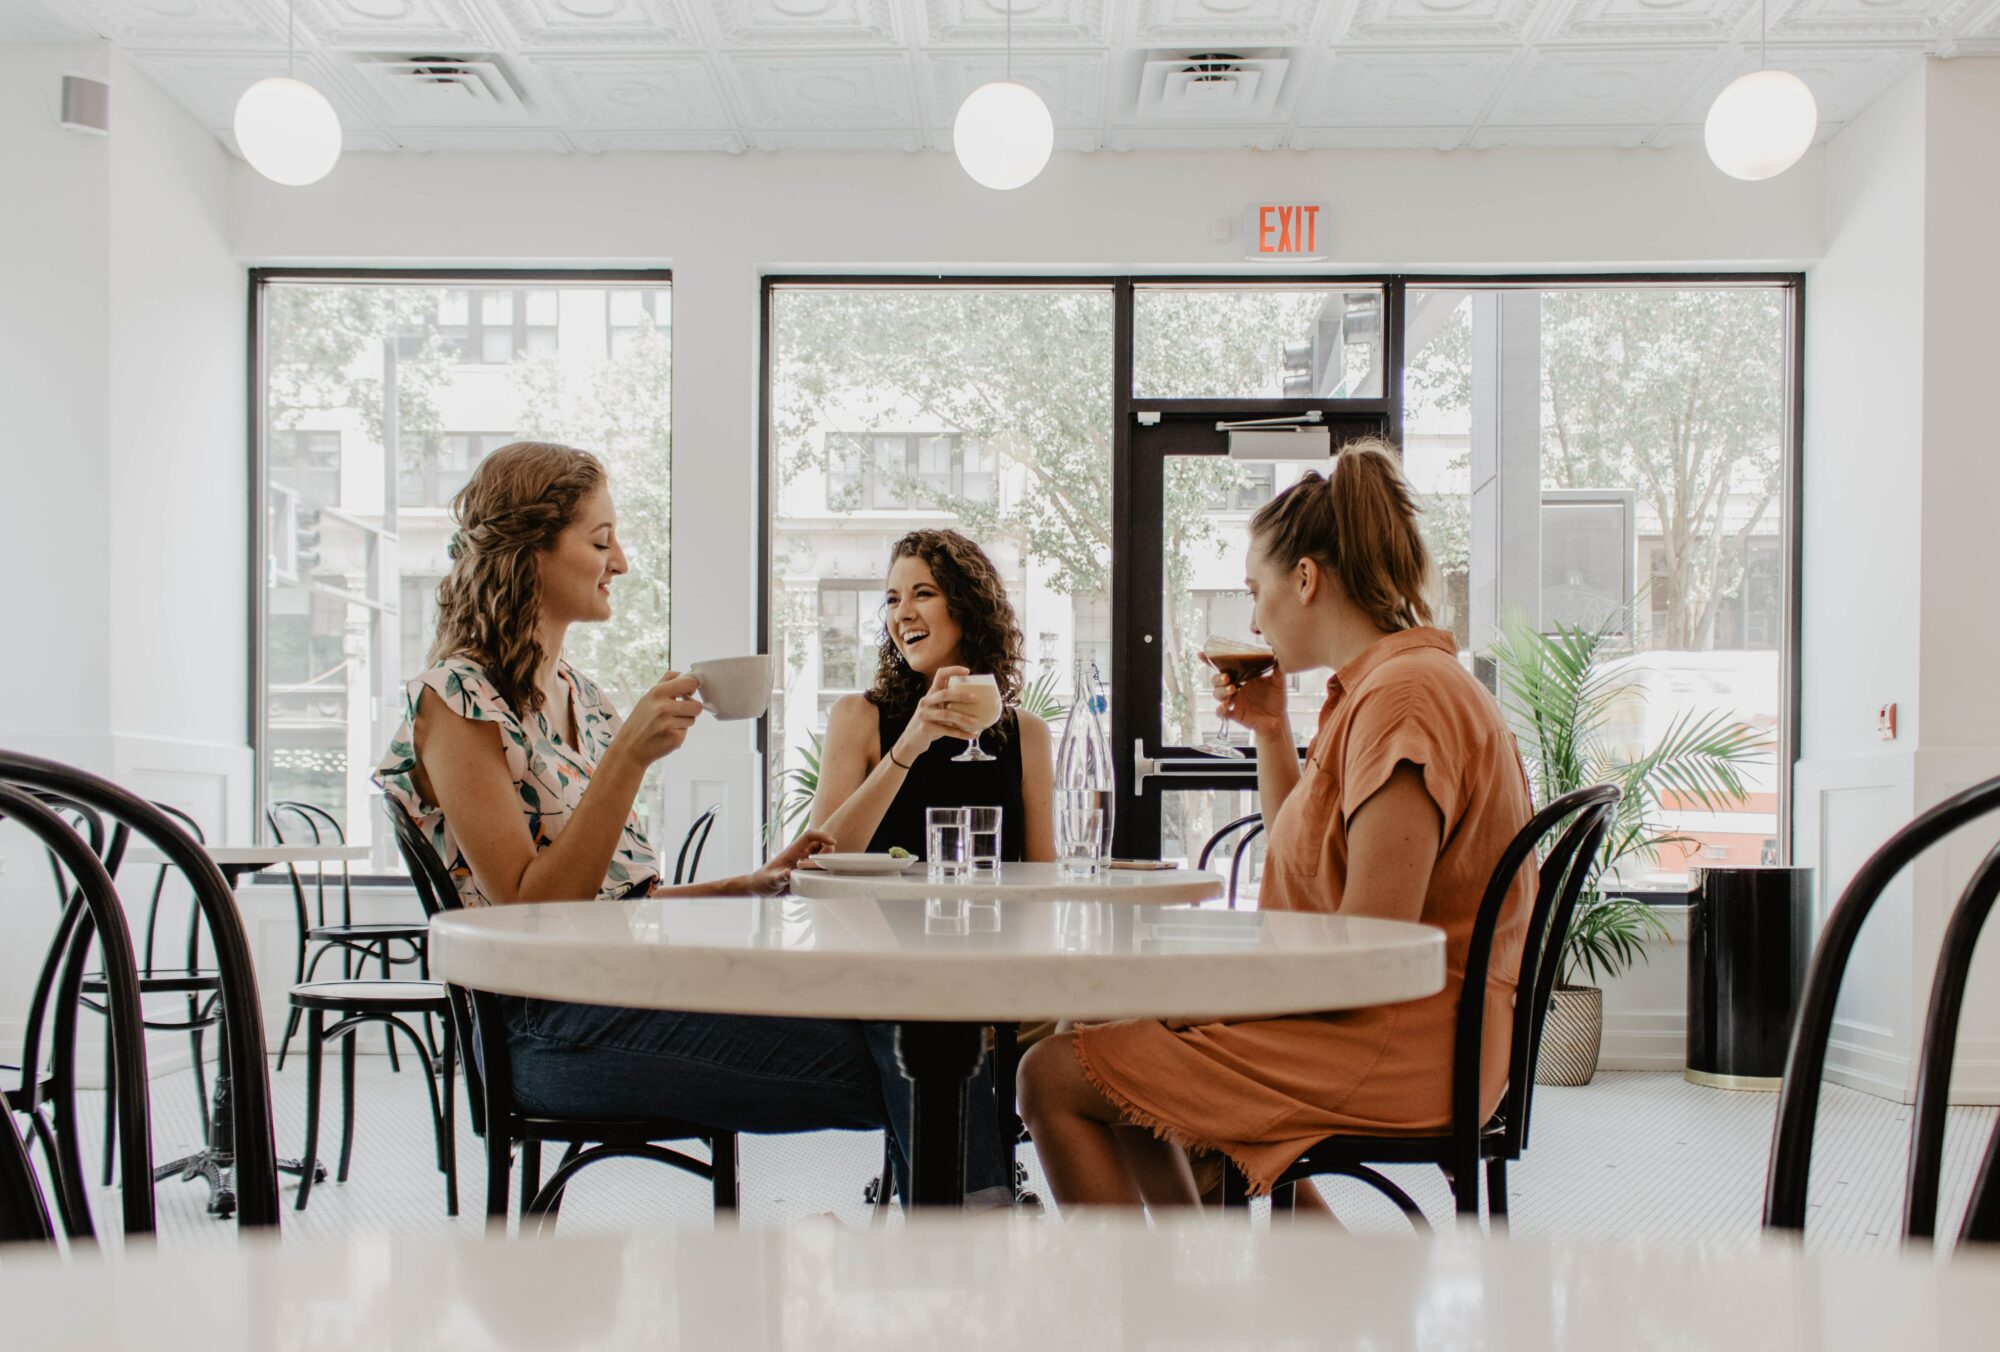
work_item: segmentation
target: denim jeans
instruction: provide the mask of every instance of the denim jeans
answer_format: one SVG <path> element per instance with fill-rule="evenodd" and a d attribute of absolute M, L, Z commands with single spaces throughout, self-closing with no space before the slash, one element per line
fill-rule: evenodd
<path fill-rule="evenodd" d="M 893 1024 L 645 1010 L 503 997 L 516 1100 L 524 1113 L 566 1117 L 672 1117 L 707 1127 L 751 1133 L 781 1133 L 831 1129 L 889 1129 L 898 1182 L 906 1198 L 912 1087 L 895 1064 Z M 990 1062 L 968 1085 L 966 1186 L 969 1204 L 993 1205 L 1011 1185 L 1011 1158 L 1000 1142 Z"/>

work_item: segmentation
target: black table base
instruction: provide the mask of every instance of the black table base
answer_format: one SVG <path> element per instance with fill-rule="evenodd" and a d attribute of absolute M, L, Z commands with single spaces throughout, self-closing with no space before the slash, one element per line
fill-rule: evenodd
<path fill-rule="evenodd" d="M 899 1066 L 913 1085 L 913 1115 L 911 1149 L 912 1206 L 962 1208 L 965 1196 L 965 1169 L 968 1084 L 984 1060 L 985 1026 L 980 1024 L 911 1022 L 896 1025 L 896 1049 Z"/>

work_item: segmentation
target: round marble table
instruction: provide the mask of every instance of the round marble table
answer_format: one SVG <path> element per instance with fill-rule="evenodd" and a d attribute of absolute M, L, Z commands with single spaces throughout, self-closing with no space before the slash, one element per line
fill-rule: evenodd
<path fill-rule="evenodd" d="M 1093 898 L 1114 901 L 1172 904 L 1200 902 L 1223 896 L 1227 880 L 1221 874 L 1187 869 L 1149 870 L 1102 869 L 1094 879 L 1064 878 L 1059 865 L 1051 862 L 1002 863 L 993 876 L 963 876 L 948 882 L 930 881 L 925 864 L 918 863 L 902 874 L 866 876 L 833 873 L 810 866 L 794 870 L 791 889 L 800 897 L 819 900 L 857 899 L 862 900 L 961 898 L 972 900 L 1054 901 Z"/>
<path fill-rule="evenodd" d="M 1428 1242 L 1351 1235 L 1309 1221 L 1255 1232 L 1242 1220 L 1084 1216 L 1060 1222 L 931 1216 L 894 1229 L 852 1230 L 830 1222 L 771 1229 L 678 1230 L 507 1243 L 358 1234 L 334 1244 L 284 1245 L 262 1238 L 220 1248 L 142 1247 L 119 1256 L 86 1251 L 65 1263 L 52 1247 L 8 1246 L 0 1256 L 0 1297 L 12 1352 L 142 1347 L 158 1352 L 240 1352 L 285 1347 L 344 1352 L 437 1345 L 472 1352 L 653 1352 L 721 1348 L 869 1352 L 906 1347 L 1104 1352 L 1138 1348 L 1362 1346 L 1396 1352 L 1478 1347 L 1497 1352 L 1596 1352 L 1629 1347 L 1727 1352 L 1986 1352 L 2000 1300 L 2000 1254 L 1961 1252 L 1944 1264 L 1922 1249 L 1895 1255 L 1812 1254 L 1779 1242 L 1702 1248 L 1656 1243 L 1548 1242 L 1447 1232 Z"/>
<path fill-rule="evenodd" d="M 1304 913 L 1203 910 L 1100 900 L 976 903 L 963 899 L 818 900 L 795 898 L 650 898 L 619 902 L 514 905 L 449 912 L 432 921 L 430 951 L 433 976 L 462 986 L 513 995 L 631 1007 L 897 1022 L 899 1054 L 914 1087 L 913 1202 L 951 1204 L 962 1198 L 965 1083 L 980 1065 L 983 1025 L 1059 1015 L 1080 1019 L 1176 1017 L 1202 1020 L 1364 1007 L 1421 998 L 1443 988 L 1445 938 L 1432 926 Z"/>

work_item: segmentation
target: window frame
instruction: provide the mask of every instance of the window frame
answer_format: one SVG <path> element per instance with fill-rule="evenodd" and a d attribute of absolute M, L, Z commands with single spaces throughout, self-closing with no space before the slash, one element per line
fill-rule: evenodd
<path fill-rule="evenodd" d="M 775 619 L 771 603 L 773 512 L 777 491 L 771 418 L 776 293 L 782 289 L 985 288 L 1110 288 L 1114 298 L 1112 473 L 1114 529 L 1129 507 L 1130 432 L 1136 407 L 1167 409 L 1206 401 L 1135 396 L 1133 388 L 1134 291 L 1137 287 L 1174 285 L 1221 289 L 1233 286 L 1382 286 L 1383 387 L 1379 397 L 1335 399 L 1342 408 L 1385 415 L 1390 437 L 1400 447 L 1404 432 L 1404 338 L 1408 287 L 1451 289 L 1597 289 L 1758 287 L 1782 291 L 1786 302 L 1782 444 L 1784 517 L 1780 539 L 1782 623 L 1778 645 L 1781 710 L 1777 753 L 1778 803 L 1777 837 L 1782 861 L 1793 858 L 1794 812 L 1792 798 L 1802 730 L 1801 652 L 1802 638 L 1804 347 L 1806 292 L 1804 272 L 1742 270 L 1468 273 L 1442 272 L 1364 273 L 1230 272 L 1200 275 L 1166 270 L 1111 274 L 766 273 L 761 279 L 759 321 L 756 617 L 760 641 L 768 651 Z M 1113 638 L 1120 633 L 1119 596 L 1130 589 L 1132 561 L 1113 555 L 1111 601 Z M 759 804 L 769 802 L 771 767 L 768 717 L 758 719 L 756 734 L 760 779 Z M 1634 895 L 1655 904 L 1684 905 L 1686 893 L 1634 891 Z"/>
<path fill-rule="evenodd" d="M 264 816 L 269 776 L 269 750 L 263 733 L 268 712 L 265 606 L 265 561 L 270 542 L 266 507 L 269 473 L 268 429 L 265 422 L 265 290 L 270 284 L 295 283 L 431 286 L 477 290 L 513 289 L 518 286 L 576 286 L 636 284 L 671 290 L 674 272 L 666 268 L 377 268 L 327 266 L 269 267 L 246 269 L 246 437 L 249 477 L 248 506 L 249 525 L 245 578 L 248 692 L 246 739 L 252 750 L 253 838 L 265 843 L 268 831 Z M 363 873 L 351 875 L 353 885 L 408 887 L 405 875 Z M 385 506 L 385 530 L 394 530 L 400 508 L 400 493 L 390 493 Z"/>

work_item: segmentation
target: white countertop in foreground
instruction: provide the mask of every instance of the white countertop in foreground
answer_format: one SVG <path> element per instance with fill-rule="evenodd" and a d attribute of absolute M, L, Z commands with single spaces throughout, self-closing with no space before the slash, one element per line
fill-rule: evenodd
<path fill-rule="evenodd" d="M 952 1218 L 875 1231 L 810 1222 L 782 1229 L 503 1242 L 358 1238 L 338 1247 L 274 1247 L 252 1240 L 233 1250 L 65 1263 L 18 1248 L 0 1252 L 0 1295 L 10 1352 L 129 1348 L 157 1352 L 372 1352 L 400 1348 L 579 1350 L 770 1349 L 1076 1349 L 1080 1352 L 1223 1347 L 1352 1347 L 1411 1352 L 1630 1352 L 1634 1349 L 1720 1349 L 1729 1352 L 1919 1352 L 1991 1348 L 2000 1318 L 2000 1257 L 1809 1257 L 1788 1246 L 1710 1250 L 1595 1242 L 1560 1245 L 1448 1235 L 1438 1240 L 1356 1238 L 1317 1223 L 1254 1232 L 1237 1216 L 1147 1229 L 1142 1222 Z"/>

